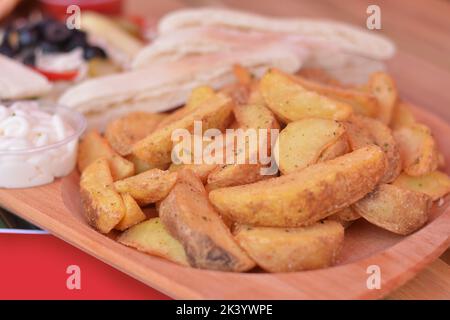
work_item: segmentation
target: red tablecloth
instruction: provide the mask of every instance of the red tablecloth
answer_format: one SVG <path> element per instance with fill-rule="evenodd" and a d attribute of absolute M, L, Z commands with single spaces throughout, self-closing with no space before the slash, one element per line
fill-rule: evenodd
<path fill-rule="evenodd" d="M 51 235 L 28 235 L 0 234 L 0 299 L 151 299 L 169 299 L 165 295 L 120 272 L 108 265 L 88 255 L 74 247 Z M 76 265 L 80 267 L 81 289 L 68 290 L 66 283 L 70 274 L 65 273 L 69 265 Z"/>

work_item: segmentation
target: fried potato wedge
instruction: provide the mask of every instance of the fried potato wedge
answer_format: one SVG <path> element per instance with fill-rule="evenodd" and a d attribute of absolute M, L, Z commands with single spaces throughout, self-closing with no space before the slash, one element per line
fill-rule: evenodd
<path fill-rule="evenodd" d="M 436 143 L 429 128 L 421 124 L 415 124 L 408 127 L 401 127 L 394 131 L 394 137 L 399 147 L 404 171 L 409 175 L 414 176 L 420 176 L 434 171 L 437 169 L 439 162 L 439 154 Z"/>
<path fill-rule="evenodd" d="M 135 155 L 131 154 L 127 156 L 126 155 L 126 159 L 132 163 L 133 163 L 135 170 L 135 174 L 139 174 L 148 170 L 156 168 L 159 169 L 164 170 L 168 169 L 169 165 L 166 164 L 164 165 L 155 166 L 148 163 L 138 158 Z"/>
<path fill-rule="evenodd" d="M 176 182 L 177 176 L 177 172 L 170 172 L 157 169 L 150 169 L 150 170 L 123 180 L 116 181 L 114 184 L 116 190 L 120 193 L 129 193 L 137 202 L 141 206 L 160 201 L 168 194 Z"/>
<path fill-rule="evenodd" d="M 216 169 L 217 169 L 219 165 L 213 164 L 171 164 L 171 165 L 168 170 L 171 172 L 176 172 L 181 170 L 184 169 L 190 170 L 199 177 L 203 184 L 207 183 L 208 176 Z"/>
<path fill-rule="evenodd" d="M 218 167 L 208 175 L 206 189 L 210 191 L 215 189 L 252 183 L 266 179 L 271 177 L 269 175 L 265 175 L 261 174 L 261 166 L 258 164 L 232 164 Z"/>
<path fill-rule="evenodd" d="M 317 162 L 320 156 L 324 150 L 334 144 L 345 132 L 344 126 L 338 122 L 333 120 L 314 118 L 310 118 L 289 123 L 281 132 L 278 137 L 274 150 L 274 155 L 280 171 L 285 175 L 294 171 L 303 169 Z"/>
<path fill-rule="evenodd" d="M 113 178 L 114 181 L 120 180 L 133 176 L 135 173 L 135 168 L 134 164 L 126 159 L 121 157 L 121 156 L 115 154 L 108 158 L 108 160 Z"/>
<path fill-rule="evenodd" d="M 241 65 L 240 64 L 237 64 L 233 65 L 233 73 L 238 83 L 245 86 L 249 86 L 252 84 L 253 80 L 253 76 L 250 71 Z"/>
<path fill-rule="evenodd" d="M 159 210 L 161 220 L 173 237 L 181 242 L 186 252 L 187 258 L 191 266 L 199 268 L 216 270 L 240 272 L 250 270 L 256 265 L 239 246 L 235 241 L 230 231 L 221 219 L 219 215 L 208 201 L 208 197 L 203 185 L 197 176 L 191 170 L 181 170 L 179 174 L 177 183 L 167 197 L 160 203 Z"/>
<path fill-rule="evenodd" d="M 120 221 L 115 227 L 115 229 L 123 231 L 145 220 L 146 216 L 137 203 L 129 194 L 122 194 L 122 198 L 126 209 L 124 217 Z"/>
<path fill-rule="evenodd" d="M 243 129 L 279 129 L 280 126 L 276 118 L 272 112 L 262 104 L 250 104 L 248 105 L 236 105 L 233 109 L 234 115 L 239 127 Z"/>
<path fill-rule="evenodd" d="M 113 149 L 120 155 L 125 156 L 131 154 L 133 145 L 140 140 L 144 138 L 154 131 L 156 127 L 166 116 L 162 114 L 142 112 L 132 112 L 123 117 L 111 122 L 107 127 L 105 133 L 105 137 Z"/>
<path fill-rule="evenodd" d="M 176 110 L 168 115 L 156 126 L 155 130 L 161 129 L 174 122 L 181 119 L 200 106 L 208 100 L 215 97 L 215 92 L 211 87 L 207 86 L 200 86 L 195 88 L 194 88 L 188 100 L 184 106 Z"/>
<path fill-rule="evenodd" d="M 340 223 L 333 221 L 324 221 L 306 227 L 296 228 L 282 228 L 239 226 L 234 232 L 235 238 L 239 244 L 260 267 L 269 272 L 290 272 L 322 268 L 330 266 L 334 264 L 342 247 L 344 238 L 344 229 Z"/>
<path fill-rule="evenodd" d="M 438 171 L 434 171 L 427 174 L 420 176 L 410 176 L 403 172 L 392 184 L 405 189 L 426 194 L 431 197 L 433 201 L 437 200 L 446 195 L 450 192 L 450 177 L 446 174 L 442 172 Z"/>
<path fill-rule="evenodd" d="M 317 162 L 322 162 L 334 159 L 347 153 L 351 151 L 350 148 L 348 141 L 348 138 L 346 133 L 345 133 L 339 137 L 333 144 L 325 148 L 318 158 Z"/>
<path fill-rule="evenodd" d="M 405 126 L 408 127 L 413 125 L 416 123 L 416 119 L 410 110 L 411 106 L 406 102 L 400 101 L 394 106 L 393 111 L 392 118 L 390 123 L 390 127 L 394 129 L 398 129 Z"/>
<path fill-rule="evenodd" d="M 109 158 L 115 154 L 114 150 L 111 147 L 106 140 L 102 137 L 98 131 L 94 130 L 87 133 L 79 143 L 78 152 L 78 168 L 81 173 L 92 163 L 96 160 L 102 158 Z"/>
<path fill-rule="evenodd" d="M 80 180 L 80 194 L 83 210 L 89 224 L 102 233 L 108 233 L 120 222 L 126 213 L 126 209 L 121 196 L 116 191 L 113 184 L 113 180 L 107 158 L 102 158 L 95 161 L 91 164 L 82 172 Z"/>
<path fill-rule="evenodd" d="M 136 143 L 133 148 L 133 154 L 139 158 L 153 165 L 159 165 L 170 164 L 171 160 L 171 155 L 173 144 L 171 137 L 174 130 L 179 129 L 185 129 L 192 132 L 194 127 L 194 121 L 201 121 L 203 130 L 211 128 L 223 129 L 232 121 L 232 102 L 230 98 L 221 94 L 217 94 L 215 98 L 207 100 L 202 106 L 195 109 L 187 115 L 163 128 L 157 130 L 144 139 Z"/>
<path fill-rule="evenodd" d="M 332 86 L 337 87 L 343 87 L 342 83 L 338 80 L 332 76 L 323 69 L 317 68 L 302 68 L 295 74 L 305 79 L 323 84 Z"/>
<path fill-rule="evenodd" d="M 412 233 L 424 225 L 428 219 L 428 211 L 431 205 L 431 199 L 428 195 L 404 189 L 394 185 L 384 184 L 380 184 L 376 189 L 361 200 L 352 205 L 356 212 L 369 222 L 387 230 L 398 234 L 405 235 Z"/>
<path fill-rule="evenodd" d="M 87 133 L 80 143 L 78 151 L 78 167 L 80 172 L 82 172 L 92 163 L 101 158 L 107 158 L 110 166 L 111 173 L 113 177 L 114 181 L 126 178 L 133 175 L 135 172 L 134 164 L 118 155 L 115 152 L 104 138 L 96 131 L 92 131 Z"/>
<path fill-rule="evenodd" d="M 311 224 L 328 216 L 346 207 L 362 198 L 376 186 L 385 172 L 385 155 L 378 146 L 369 146 L 329 161 L 316 164 L 290 174 L 247 185 L 224 188 L 214 190 L 209 193 L 209 199 L 218 211 L 224 216 L 237 223 L 261 226 L 286 227 L 293 227 Z"/>
<path fill-rule="evenodd" d="M 344 124 L 346 131 L 346 135 L 348 139 L 348 143 L 352 151 L 369 146 L 375 144 L 375 139 L 371 134 L 368 128 L 364 127 L 359 121 L 355 121 L 356 117 L 352 116 Z"/>
<path fill-rule="evenodd" d="M 277 70 L 271 69 L 262 78 L 259 85 L 259 89 L 265 101 L 268 108 L 280 119 L 286 123 L 306 118 L 312 117 L 336 120 L 344 120 L 348 118 L 352 112 L 352 107 L 348 104 L 336 101 L 325 96 L 321 95 L 314 91 L 308 90 L 296 82 L 289 76 L 284 74 Z"/>
<path fill-rule="evenodd" d="M 365 128 L 368 132 L 372 138 L 375 144 L 379 146 L 384 152 L 386 156 L 387 163 L 386 172 L 381 182 L 386 183 L 392 182 L 400 173 L 402 168 L 402 161 L 401 163 L 399 148 L 393 136 L 392 132 L 389 127 L 388 127 L 379 121 L 368 117 L 360 116 L 355 115 L 352 119 L 354 121 L 361 127 Z"/>
<path fill-rule="evenodd" d="M 117 241 L 127 246 L 132 247 L 140 251 L 151 255 L 158 256 L 184 266 L 189 266 L 184 249 L 180 242 L 171 236 L 158 217 L 156 217 L 140 223 L 130 228 L 118 237 Z"/>
<path fill-rule="evenodd" d="M 369 91 L 375 96 L 378 102 L 379 109 L 375 117 L 384 124 L 388 126 L 391 121 L 393 112 L 398 100 L 398 92 L 394 80 L 387 74 L 383 72 L 375 72 L 370 76 L 368 84 Z"/>
<path fill-rule="evenodd" d="M 333 220 L 341 222 L 349 222 L 354 221 L 362 217 L 350 206 L 346 208 L 345 208 L 330 216 L 326 218 L 332 220 Z"/>
<path fill-rule="evenodd" d="M 313 81 L 298 76 L 294 78 L 296 82 L 306 89 L 316 92 L 319 94 L 348 105 L 352 106 L 354 113 L 370 117 L 373 117 L 377 115 L 378 105 L 377 98 L 370 93 L 357 90 L 350 88 L 346 88 L 328 85 Z"/>

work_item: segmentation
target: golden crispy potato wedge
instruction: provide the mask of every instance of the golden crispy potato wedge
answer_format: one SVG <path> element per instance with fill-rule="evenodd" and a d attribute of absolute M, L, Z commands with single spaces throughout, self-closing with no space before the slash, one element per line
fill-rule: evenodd
<path fill-rule="evenodd" d="M 431 197 L 433 201 L 437 200 L 442 197 L 450 193 L 450 179 L 448 175 L 442 172 L 438 171 L 434 171 L 427 174 L 420 176 L 410 176 L 403 172 L 393 183 L 395 185 L 412 191 L 419 192 L 426 194 Z"/>
<path fill-rule="evenodd" d="M 209 86 L 203 85 L 205 86 L 200 86 L 193 89 L 187 102 L 185 106 L 185 109 L 189 110 L 193 110 L 199 108 L 197 107 L 201 107 L 204 103 L 210 99 L 213 99 L 216 95 L 214 89 Z"/>
<path fill-rule="evenodd" d="M 354 221 L 362 217 L 350 206 L 348 207 L 343 209 L 334 214 L 326 218 L 332 220 L 333 220 L 341 222 L 349 222 Z"/>
<path fill-rule="evenodd" d="M 262 104 L 250 104 L 248 105 L 236 105 L 233 110 L 235 117 L 239 127 L 243 129 L 279 129 L 280 126 L 276 118 L 272 112 Z"/>
<path fill-rule="evenodd" d="M 278 137 L 274 150 L 274 155 L 280 171 L 285 175 L 294 171 L 303 169 L 317 162 L 322 152 L 328 147 L 334 144 L 345 132 L 344 126 L 338 122 L 333 120 L 314 118 L 310 118 L 289 123 L 281 132 Z"/>
<path fill-rule="evenodd" d="M 431 199 L 428 195 L 404 189 L 394 185 L 384 184 L 380 184 L 376 189 L 361 200 L 355 203 L 353 207 L 358 214 L 371 223 L 376 225 L 382 228 L 398 234 L 405 235 L 409 234 L 415 231 L 425 224 L 428 219 L 428 211 L 431 205 Z"/>
<path fill-rule="evenodd" d="M 322 162 L 334 159 L 347 153 L 351 151 L 350 148 L 348 141 L 348 138 L 346 133 L 345 133 L 339 137 L 333 144 L 325 148 L 318 158 L 317 162 Z"/>
<path fill-rule="evenodd" d="M 415 124 L 408 127 L 401 127 L 394 131 L 394 137 L 398 144 L 402 161 L 403 169 L 408 175 L 414 176 L 418 176 L 426 174 L 436 170 L 439 163 L 439 157 L 436 143 L 429 128 L 421 124 Z"/>
<path fill-rule="evenodd" d="M 121 196 L 114 190 L 113 180 L 107 158 L 102 158 L 95 161 L 91 164 L 82 172 L 80 180 L 80 195 L 84 213 L 90 225 L 102 233 L 108 233 L 121 221 L 125 214 L 126 210 Z"/>
<path fill-rule="evenodd" d="M 235 231 L 235 238 L 239 244 L 260 267 L 269 272 L 290 272 L 315 269 L 327 267 L 334 264 L 342 247 L 344 238 L 344 229 L 341 224 L 335 221 L 323 221 L 310 226 L 299 228 L 282 228 L 239 226 Z"/>
<path fill-rule="evenodd" d="M 216 169 L 217 169 L 219 165 L 215 164 L 171 164 L 171 165 L 168 170 L 171 172 L 175 172 L 179 171 L 183 169 L 187 169 L 190 170 L 199 177 L 203 184 L 207 183 L 208 176 Z"/>
<path fill-rule="evenodd" d="M 364 127 L 361 123 L 356 120 L 356 117 L 352 116 L 344 124 L 346 131 L 346 135 L 348 139 L 348 143 L 352 151 L 369 146 L 375 144 L 375 139 L 371 134 L 368 128 Z"/>
<path fill-rule="evenodd" d="M 150 169 L 150 170 L 123 180 L 115 181 L 114 186 L 119 193 L 128 193 L 136 200 L 138 204 L 142 206 L 162 200 L 170 191 L 176 182 L 177 176 L 177 172 L 170 172 L 157 169 Z"/>
<path fill-rule="evenodd" d="M 123 231 L 145 220 L 146 216 L 137 203 L 129 194 L 121 194 L 126 209 L 124 217 L 120 221 L 114 228 L 118 230 Z"/>
<path fill-rule="evenodd" d="M 233 73 L 238 83 L 245 86 L 249 86 L 252 84 L 253 80 L 253 76 L 250 71 L 241 65 L 240 64 L 237 64 L 233 65 Z"/>
<path fill-rule="evenodd" d="M 105 137 L 113 149 L 120 155 L 125 156 L 130 155 L 134 144 L 148 135 L 155 130 L 156 126 L 167 116 L 163 114 L 140 112 L 132 112 L 123 117 L 111 122 L 107 127 L 105 133 Z"/>
<path fill-rule="evenodd" d="M 118 237 L 117 241 L 127 246 L 135 248 L 140 251 L 144 252 L 148 254 L 161 257 L 184 266 L 189 266 L 184 249 L 180 242 L 175 239 L 171 236 L 158 217 L 156 217 L 140 223 L 130 228 Z"/>
<path fill-rule="evenodd" d="M 118 155 L 115 154 L 108 158 L 108 160 L 113 178 L 114 181 L 120 180 L 133 176 L 135 173 L 135 167 L 133 163 Z"/>
<path fill-rule="evenodd" d="M 139 174 L 148 170 L 156 168 L 159 169 L 164 170 L 168 169 L 169 165 L 168 164 L 156 166 L 150 164 L 138 158 L 135 155 L 131 154 L 127 156 L 126 157 L 127 160 L 133 163 L 135 170 L 135 174 Z"/>
<path fill-rule="evenodd" d="M 212 203 L 222 215 L 238 223 L 251 225 L 281 227 L 293 227 L 311 224 L 332 214 L 348 206 L 363 197 L 375 187 L 385 172 L 385 159 L 384 154 L 378 146 L 369 146 L 329 161 L 316 164 L 290 174 L 247 185 L 217 189 L 210 192 L 209 197 Z"/>
<path fill-rule="evenodd" d="M 410 106 L 407 102 L 400 101 L 394 106 L 393 111 L 392 118 L 391 120 L 390 127 L 394 129 L 394 130 L 404 126 L 408 127 L 413 125 L 417 122 L 414 116 L 410 110 Z"/>
<path fill-rule="evenodd" d="M 295 74 L 305 79 L 323 84 L 336 87 L 344 87 L 341 82 L 332 76 L 323 69 L 317 68 L 302 68 Z"/>
<path fill-rule="evenodd" d="M 168 115 L 156 126 L 155 130 L 163 128 L 176 121 L 181 119 L 200 106 L 208 100 L 215 97 L 215 93 L 213 89 L 208 86 L 200 86 L 193 89 L 189 98 L 186 104 L 182 107 L 176 110 Z"/>
<path fill-rule="evenodd" d="M 233 164 L 227 165 L 219 166 L 208 175 L 206 189 L 210 191 L 215 189 L 252 183 L 266 179 L 270 178 L 271 176 L 261 174 L 261 166 L 258 164 Z"/>
<path fill-rule="evenodd" d="M 369 79 L 368 86 L 369 90 L 377 99 L 379 108 L 377 113 L 376 118 L 384 124 L 389 125 L 391 121 L 394 108 L 397 103 L 398 99 L 398 92 L 394 80 L 387 74 L 383 72 L 376 72 L 371 75 Z"/>
<path fill-rule="evenodd" d="M 357 90 L 350 88 L 346 88 L 328 85 L 312 81 L 298 76 L 294 78 L 296 82 L 306 89 L 316 92 L 319 94 L 348 105 L 352 106 L 353 110 L 356 114 L 364 115 L 370 117 L 377 116 L 378 104 L 376 97 L 370 93 Z"/>
<path fill-rule="evenodd" d="M 190 265 L 198 268 L 237 272 L 250 270 L 256 265 L 237 244 L 234 239 L 230 231 L 221 219 L 219 215 L 210 204 L 208 200 L 207 194 L 199 178 L 191 170 L 183 170 L 179 172 L 178 182 L 166 198 L 160 203 L 159 210 L 161 220 L 173 237 L 180 241 L 185 249 L 187 256 Z"/>
<path fill-rule="evenodd" d="M 98 132 L 94 130 L 86 134 L 84 138 L 81 140 L 78 151 L 78 167 L 81 173 L 92 163 L 101 158 L 107 158 L 110 166 L 111 173 L 113 177 L 114 181 L 126 178 L 133 175 L 135 172 L 134 164 L 118 155 L 115 152 L 108 143 Z"/>
<path fill-rule="evenodd" d="M 187 115 L 163 128 L 157 130 L 144 139 L 135 144 L 133 148 L 133 154 L 139 158 L 153 165 L 162 165 L 171 163 L 171 155 L 173 144 L 171 137 L 174 130 L 179 129 L 185 129 L 192 132 L 194 127 L 194 121 L 202 121 L 202 127 L 204 131 L 210 128 L 216 128 L 220 130 L 226 127 L 232 121 L 232 103 L 231 99 L 218 93 L 215 98 L 207 100 L 202 106 L 195 109 Z"/>
<path fill-rule="evenodd" d="M 386 183 L 392 182 L 400 173 L 402 168 L 402 161 L 401 163 L 399 148 L 394 138 L 391 130 L 384 124 L 377 120 L 362 116 L 355 115 L 352 119 L 355 122 L 361 127 L 365 128 L 373 139 L 375 144 L 379 146 L 384 152 L 386 156 L 387 163 L 386 172 L 381 182 Z"/>
<path fill-rule="evenodd" d="M 78 168 L 81 173 L 92 163 L 96 160 L 102 158 L 109 158 L 115 154 L 114 150 L 110 146 L 106 140 L 102 137 L 98 131 L 94 130 L 87 133 L 80 142 L 78 149 Z"/>
<path fill-rule="evenodd" d="M 289 76 L 284 74 L 279 71 L 271 69 L 262 78 L 259 85 L 259 89 L 269 109 L 285 123 L 312 117 L 336 120 L 344 120 L 348 118 L 352 112 L 352 107 L 345 103 L 339 102 L 319 94 L 314 91 L 308 90 L 296 82 Z"/>

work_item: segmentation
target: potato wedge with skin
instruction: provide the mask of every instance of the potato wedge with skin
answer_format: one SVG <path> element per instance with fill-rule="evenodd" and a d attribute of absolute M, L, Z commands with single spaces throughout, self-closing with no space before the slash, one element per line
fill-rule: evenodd
<path fill-rule="evenodd" d="M 223 129 L 232 121 L 232 103 L 231 99 L 218 93 L 215 98 L 207 100 L 203 105 L 197 108 L 184 117 L 174 122 L 163 128 L 157 130 L 144 139 L 135 144 L 133 148 L 133 154 L 139 158 L 153 165 L 159 165 L 170 164 L 171 160 L 171 155 L 173 144 L 171 137 L 174 130 L 179 129 L 185 129 L 192 133 L 194 126 L 194 121 L 201 121 L 203 131 L 212 128 Z"/>
<path fill-rule="evenodd" d="M 394 131 L 394 137 L 398 144 L 402 161 L 403 169 L 408 175 L 415 176 L 423 175 L 434 171 L 437 169 L 439 162 L 439 157 L 436 143 L 429 128 L 421 124 L 417 124 L 407 127 L 402 127 Z"/>
<path fill-rule="evenodd" d="M 383 72 L 376 72 L 371 75 L 369 79 L 368 86 L 369 90 L 377 99 L 379 108 L 377 113 L 376 118 L 384 124 L 388 126 L 391 121 L 394 108 L 397 103 L 398 99 L 398 92 L 394 80 L 387 74 Z"/>
<path fill-rule="evenodd" d="M 336 121 L 316 118 L 310 118 L 289 123 L 280 133 L 274 148 L 274 155 L 280 171 L 285 175 L 294 171 L 303 169 L 317 162 L 321 154 L 325 149 L 333 144 L 345 133 L 345 129 L 343 125 Z"/>
<path fill-rule="evenodd" d="M 302 68 L 295 74 L 305 79 L 323 84 L 342 88 L 344 87 L 340 81 L 333 77 L 323 69 L 317 68 Z"/>
<path fill-rule="evenodd" d="M 434 171 L 427 174 L 420 176 L 410 176 L 403 172 L 393 183 L 393 185 L 416 192 L 420 192 L 426 194 L 431 197 L 433 201 L 435 201 L 446 195 L 450 192 L 450 177 L 446 174 L 442 172 L 438 171 Z"/>
<path fill-rule="evenodd" d="M 280 126 L 276 118 L 272 112 L 262 104 L 250 104 L 248 105 L 236 105 L 233 109 L 234 115 L 239 127 L 243 129 L 279 129 Z"/>
<path fill-rule="evenodd" d="M 235 241 L 230 231 L 209 202 L 207 194 L 201 182 L 197 176 L 189 170 L 181 170 L 179 174 L 177 183 L 167 197 L 160 203 L 159 210 L 161 220 L 173 237 L 180 241 L 185 249 L 189 264 L 194 267 L 205 269 L 240 272 L 250 270 L 256 265 L 239 246 Z"/>
<path fill-rule="evenodd" d="M 170 191 L 176 182 L 177 176 L 177 172 L 170 172 L 157 169 L 150 169 L 150 170 L 123 180 L 116 181 L 114 184 L 116 190 L 120 193 L 128 193 L 136 200 L 138 204 L 142 206 L 162 200 Z"/>
<path fill-rule="evenodd" d="M 171 164 L 171 165 L 168 170 L 171 172 L 176 172 L 185 169 L 190 170 L 195 173 L 204 184 L 207 182 L 208 177 L 214 170 L 218 168 L 219 165 L 215 164 Z"/>
<path fill-rule="evenodd" d="M 239 226 L 234 232 L 235 238 L 239 244 L 260 267 L 269 272 L 290 272 L 315 269 L 327 267 L 334 264 L 343 245 L 344 235 L 344 229 L 340 223 L 333 221 L 323 221 L 307 227 L 297 228 L 281 228 L 261 227 Z"/>
<path fill-rule="evenodd" d="M 123 156 L 131 154 L 132 147 L 135 143 L 144 138 L 154 131 L 156 127 L 167 115 L 162 114 L 142 112 L 133 112 L 110 123 L 107 127 L 105 133 L 105 137 L 113 149 L 119 154 Z"/>
<path fill-rule="evenodd" d="M 312 165 L 302 170 L 287 175 L 258 182 L 253 184 L 217 189 L 209 192 L 209 199 L 216 209 L 224 216 L 238 223 L 251 225 L 281 227 L 293 227 L 311 224 L 341 210 L 363 197 L 377 185 L 385 171 L 385 159 L 384 154 L 378 146 L 369 146 L 329 161 Z"/>
<path fill-rule="evenodd" d="M 156 127 L 156 129 L 164 128 L 166 126 L 182 118 L 188 114 L 192 111 L 200 106 L 208 100 L 215 97 L 215 92 L 211 87 L 207 86 L 200 86 L 195 88 L 194 88 L 188 100 L 184 106 L 171 113 L 162 120 Z"/>
<path fill-rule="evenodd" d="M 207 182 L 206 189 L 209 191 L 216 189 L 221 188 L 232 186 L 243 185 L 259 181 L 270 178 L 271 176 L 261 174 L 261 166 L 258 164 L 232 164 L 228 165 L 220 166 L 210 173 L 207 178 Z"/>
<path fill-rule="evenodd" d="M 89 224 L 102 233 L 108 233 L 121 221 L 125 214 L 126 209 L 121 196 L 115 189 L 113 184 L 113 180 L 107 158 L 102 158 L 95 161 L 82 172 L 80 180 L 80 194 L 83 210 Z"/>
<path fill-rule="evenodd" d="M 137 203 L 129 194 L 121 194 L 126 209 L 124 217 L 121 220 L 115 227 L 116 231 L 117 230 L 123 231 L 145 220 L 146 216 Z"/>
<path fill-rule="evenodd" d="M 184 266 L 189 266 L 184 249 L 180 242 L 171 236 L 158 217 L 156 217 L 140 223 L 130 228 L 118 237 L 117 241 L 120 243 L 151 255 L 158 256 Z"/>
<path fill-rule="evenodd" d="M 253 80 L 253 76 L 250 71 L 241 65 L 240 64 L 237 64 L 233 65 L 233 73 L 238 83 L 245 86 L 249 86 L 252 84 Z"/>
<path fill-rule="evenodd" d="M 347 153 L 351 151 L 350 148 L 348 141 L 348 138 L 346 133 L 345 133 L 339 137 L 336 142 L 335 142 L 331 145 L 325 148 L 318 158 L 317 162 L 322 162 L 334 159 Z"/>
<path fill-rule="evenodd" d="M 114 181 L 126 178 L 134 174 L 135 173 L 134 164 L 118 155 L 116 153 L 110 146 L 107 141 L 95 130 L 86 134 L 84 138 L 81 140 L 78 151 L 78 167 L 80 172 L 82 172 L 92 163 L 101 158 L 107 158 L 110 166 L 111 171 Z"/>
<path fill-rule="evenodd" d="M 354 113 L 364 115 L 370 117 L 377 116 L 378 106 L 377 98 L 373 95 L 371 93 L 359 91 L 351 88 L 345 88 L 323 84 L 303 78 L 299 76 L 295 76 L 295 81 L 306 89 L 316 92 L 329 98 L 346 104 L 352 106 Z"/>
<path fill-rule="evenodd" d="M 350 148 L 352 151 L 369 146 L 375 144 L 375 139 L 367 128 L 357 121 L 355 121 L 355 117 L 351 116 L 348 120 L 344 122 L 344 125 L 346 130 L 346 134 Z"/>
<path fill-rule="evenodd" d="M 120 180 L 133 176 L 135 173 L 135 168 L 134 164 L 126 159 L 121 157 L 121 156 L 115 154 L 108 158 L 108 160 L 113 178 L 114 181 Z"/>
<path fill-rule="evenodd" d="M 362 217 L 371 223 L 376 225 L 382 228 L 401 235 L 407 235 L 415 231 L 425 224 L 428 219 L 428 212 L 431 205 L 431 199 L 428 195 L 404 189 L 394 185 L 384 184 L 380 184 L 377 188 L 363 199 L 355 203 L 353 207 Z"/>
<path fill-rule="evenodd" d="M 401 162 L 399 148 L 393 136 L 391 129 L 379 121 L 377 120 L 362 116 L 354 115 L 352 118 L 360 127 L 364 127 L 368 132 L 373 139 L 375 144 L 379 146 L 384 152 L 386 156 L 387 164 L 386 173 L 380 182 L 387 183 L 392 182 L 400 173 L 402 168 L 402 164 Z"/>
<path fill-rule="evenodd" d="M 136 175 L 149 170 L 157 168 L 157 169 L 164 170 L 168 169 L 169 165 L 166 164 L 164 165 L 155 166 L 148 163 L 138 158 L 132 154 L 127 156 L 126 155 L 126 159 L 134 164 L 135 169 L 135 173 Z"/>
<path fill-rule="evenodd" d="M 262 78 L 259 85 L 259 89 L 265 101 L 268 108 L 280 119 L 286 123 L 310 117 L 322 118 L 336 120 L 344 120 L 348 118 L 352 112 L 352 107 L 345 103 L 336 101 L 321 95 L 314 91 L 308 90 L 290 78 L 291 77 L 271 68 Z"/>
<path fill-rule="evenodd" d="M 417 122 L 414 116 L 410 110 L 410 106 L 407 102 L 400 101 L 394 106 L 393 111 L 392 118 L 390 123 L 390 127 L 395 130 L 405 126 L 408 127 L 413 125 Z"/>
<path fill-rule="evenodd" d="M 333 220 L 343 222 L 349 222 L 354 221 L 362 217 L 350 206 L 346 208 L 345 208 L 334 214 L 326 218 Z"/>
<path fill-rule="evenodd" d="M 114 151 L 105 139 L 101 136 L 99 132 L 95 130 L 92 130 L 85 135 L 82 139 L 79 144 L 78 151 L 78 160 L 77 158 L 79 172 L 82 172 L 92 163 L 96 160 L 102 158 L 108 158 L 114 155 L 115 153 Z"/>

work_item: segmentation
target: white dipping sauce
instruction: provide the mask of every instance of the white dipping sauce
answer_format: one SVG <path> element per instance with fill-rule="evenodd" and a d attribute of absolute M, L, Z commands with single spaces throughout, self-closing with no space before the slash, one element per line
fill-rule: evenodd
<path fill-rule="evenodd" d="M 61 141 L 75 133 L 75 129 L 70 126 L 60 115 L 50 113 L 39 108 L 38 104 L 34 102 L 16 102 L 11 107 L 0 106 L 0 187 L 11 188 L 18 188 L 31 187 L 49 183 L 57 177 L 65 176 L 73 170 L 76 161 L 77 139 L 59 146 L 50 146 Z M 34 148 L 42 149 L 33 151 Z"/>

